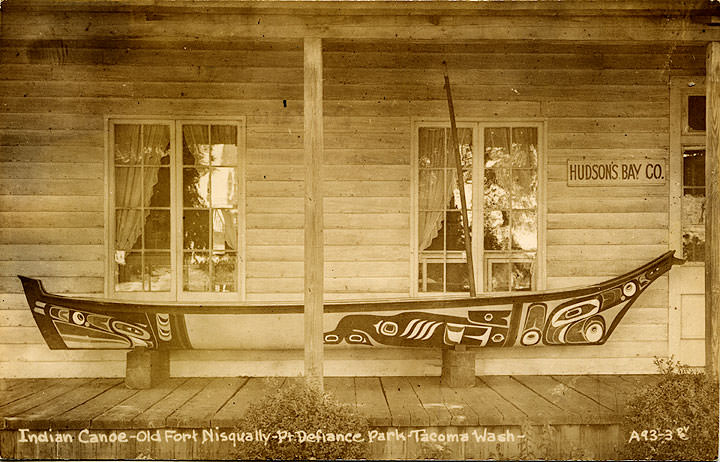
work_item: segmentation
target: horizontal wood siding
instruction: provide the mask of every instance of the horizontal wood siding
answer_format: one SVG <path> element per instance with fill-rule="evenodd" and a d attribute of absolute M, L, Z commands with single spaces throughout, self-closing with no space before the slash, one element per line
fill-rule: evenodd
<path fill-rule="evenodd" d="M 156 23 L 145 14 L 38 11 L 28 14 L 11 8 L 3 14 L 0 83 L 0 376 L 81 375 L 122 375 L 123 353 L 51 352 L 43 344 L 24 301 L 16 274 L 41 277 L 52 292 L 101 294 L 104 282 L 104 116 L 127 115 L 166 117 L 233 116 L 246 117 L 246 246 L 248 299 L 302 300 L 303 274 L 303 90 L 302 41 L 296 39 L 251 41 L 233 38 L 235 27 L 250 28 L 258 18 L 248 16 L 199 18 L 189 14 L 165 15 Z M 611 159 L 624 158 L 668 160 L 668 83 L 671 75 L 704 75 L 704 48 L 696 46 L 558 44 L 498 42 L 474 43 L 419 43 L 392 40 L 369 42 L 326 41 L 324 53 L 325 137 L 324 180 L 327 299 L 407 296 L 413 283 L 410 265 L 411 129 L 413 118 L 447 118 L 447 106 L 442 84 L 442 60 L 448 60 L 457 116 L 461 120 L 543 119 L 547 121 L 547 287 L 554 288 L 595 282 L 626 271 L 662 253 L 668 246 L 668 186 L 568 188 L 565 169 L 569 158 Z M 479 373 L 586 372 L 589 358 L 604 366 L 603 372 L 652 372 L 651 357 L 667 353 L 667 278 L 663 277 L 644 293 L 605 347 L 482 351 Z M 439 372 L 439 353 L 409 350 L 369 353 L 330 352 L 328 370 L 337 375 L 347 359 L 357 360 L 359 374 L 423 374 Z M 295 373 L 297 357 L 251 361 L 256 369 L 235 365 L 238 355 L 230 353 L 209 359 L 200 352 L 176 354 L 174 370 L 178 375 L 237 373 Z M 287 29 L 290 37 L 305 29 L 290 15 L 272 18 Z M 485 18 L 496 27 L 508 28 L 520 19 Z M 612 26 L 622 39 L 638 20 Z M 408 15 L 401 24 L 417 21 Z"/>

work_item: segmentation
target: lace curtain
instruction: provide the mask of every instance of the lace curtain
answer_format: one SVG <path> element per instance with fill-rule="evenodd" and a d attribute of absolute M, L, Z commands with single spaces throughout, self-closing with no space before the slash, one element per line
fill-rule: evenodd
<path fill-rule="evenodd" d="M 438 235 L 443 224 L 444 214 L 443 210 L 451 198 L 455 186 L 456 174 L 454 169 L 441 169 L 445 166 L 446 158 L 446 129 L 428 129 L 420 131 L 420 146 L 421 150 L 418 205 L 420 210 L 418 228 L 419 251 L 425 250 Z M 444 173 L 448 175 L 446 179 L 442 178 Z M 447 165 L 454 167 L 454 163 Z"/>
<path fill-rule="evenodd" d="M 154 188 L 157 183 L 160 160 L 167 151 L 169 144 L 169 127 L 162 125 L 115 125 L 115 166 L 124 166 L 115 170 L 116 214 L 116 250 L 124 253 L 132 248 L 142 232 L 142 226 L 150 212 L 149 207 Z"/>

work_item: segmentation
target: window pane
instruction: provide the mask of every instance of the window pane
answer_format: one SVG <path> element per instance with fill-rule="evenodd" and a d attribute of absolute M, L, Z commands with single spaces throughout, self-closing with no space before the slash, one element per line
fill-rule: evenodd
<path fill-rule="evenodd" d="M 209 211 L 205 210 L 185 210 L 183 216 L 183 233 L 184 237 L 183 244 L 184 249 L 209 249 Z"/>
<path fill-rule="evenodd" d="M 502 209 L 509 208 L 510 180 L 510 169 L 485 169 L 484 189 L 485 207 L 491 209 Z"/>
<path fill-rule="evenodd" d="M 534 251 L 537 247 L 537 214 L 533 211 L 523 211 L 521 212 L 512 212 L 512 231 L 512 250 Z"/>
<path fill-rule="evenodd" d="M 237 196 L 238 186 L 235 168 L 220 167 L 212 169 L 211 188 L 211 206 L 224 208 L 229 207 L 235 207 L 237 204 Z"/>
<path fill-rule="evenodd" d="M 115 165 L 140 165 L 142 161 L 142 150 L 141 129 L 139 124 L 116 124 L 114 127 L 114 149 Z"/>
<path fill-rule="evenodd" d="M 223 253 L 213 255 L 214 274 L 213 289 L 214 292 L 233 292 L 237 290 L 237 284 L 236 277 L 237 273 L 236 269 L 237 253 Z"/>
<path fill-rule="evenodd" d="M 156 177 L 156 181 L 152 191 L 152 193 L 149 204 L 150 207 L 170 207 L 170 169 L 166 167 L 155 168 Z"/>
<path fill-rule="evenodd" d="M 237 164 L 237 128 L 233 125 L 211 125 L 211 135 L 210 135 L 212 144 L 211 153 L 211 161 L 212 165 L 221 165 L 232 166 Z"/>
<path fill-rule="evenodd" d="M 465 234 L 462 213 L 460 212 L 447 212 L 446 219 L 444 224 L 446 228 L 446 250 L 465 250 Z M 472 229 L 471 220 L 469 217 L 470 225 L 470 229 Z"/>
<path fill-rule="evenodd" d="M 116 167 L 115 170 L 115 205 L 119 208 L 139 208 L 143 206 L 142 195 L 143 176 L 141 168 Z"/>
<path fill-rule="evenodd" d="M 512 283 L 511 290 L 516 291 L 529 291 L 532 287 L 532 264 L 529 262 L 512 262 L 512 271 L 511 275 L 512 279 Z"/>
<path fill-rule="evenodd" d="M 183 125 L 183 163 L 186 165 L 209 165 L 210 157 L 209 125 Z"/>
<path fill-rule="evenodd" d="M 143 152 L 144 164 L 157 166 L 163 164 L 167 165 L 169 163 L 170 149 L 170 127 L 166 125 L 143 125 Z"/>
<path fill-rule="evenodd" d="M 183 290 L 193 292 L 206 292 L 210 290 L 210 271 L 209 273 L 210 262 L 209 253 L 205 252 L 192 252 L 184 254 L 183 275 Z"/>
<path fill-rule="evenodd" d="M 536 170 L 514 170 L 512 172 L 513 181 L 512 192 L 512 207 L 516 209 L 531 209 L 536 208 L 537 204 L 536 191 L 537 193 L 537 174 Z"/>
<path fill-rule="evenodd" d="M 469 281 L 467 265 L 466 263 L 448 263 L 446 266 L 446 275 L 447 283 L 446 292 L 469 292 Z"/>
<path fill-rule="evenodd" d="M 117 209 L 115 213 L 116 222 L 115 239 L 115 250 L 125 251 L 133 249 L 142 250 L 142 232 L 144 215 L 142 209 Z"/>
<path fill-rule="evenodd" d="M 512 129 L 512 166 L 519 168 L 528 168 L 537 169 L 537 128 L 533 127 L 520 127 Z"/>
<path fill-rule="evenodd" d="M 688 96 L 688 125 L 691 130 L 702 131 L 706 130 L 706 96 Z"/>
<path fill-rule="evenodd" d="M 484 248 L 487 250 L 505 250 L 509 248 L 509 227 L 508 212 L 502 211 L 485 211 L 484 216 Z"/>
<path fill-rule="evenodd" d="M 418 240 L 419 250 L 442 250 L 443 246 L 443 241 L 442 220 L 445 212 L 438 211 L 433 212 L 419 212 L 418 227 Z M 437 241 L 438 236 L 441 238 Z M 434 247 L 430 245 L 434 243 Z"/>
<path fill-rule="evenodd" d="M 427 278 L 427 291 L 432 292 L 441 292 L 444 290 L 443 285 L 443 263 L 427 263 L 427 270 L 428 273 Z"/>
<path fill-rule="evenodd" d="M 441 210 L 445 207 L 446 201 L 449 196 L 448 190 L 449 186 L 446 187 L 444 181 L 444 171 L 433 169 L 431 170 L 421 170 L 419 173 L 419 186 L 418 184 L 419 195 L 418 200 L 419 210 Z"/>
<path fill-rule="evenodd" d="M 115 286 L 115 290 L 119 292 L 134 292 L 143 290 L 142 277 L 142 256 L 141 252 L 122 252 L 116 252 L 115 261 L 115 266 L 117 278 Z"/>
<path fill-rule="evenodd" d="M 451 186 L 450 196 L 448 204 L 448 209 L 462 210 L 462 204 L 459 187 L 456 178 L 456 172 L 448 169 L 446 182 L 447 181 Z M 472 176 L 471 172 L 467 170 L 463 170 L 464 190 L 465 193 L 466 203 L 468 210 L 472 210 Z"/>
<path fill-rule="evenodd" d="M 683 231 L 683 250 L 684 258 L 689 261 L 700 262 L 705 262 L 705 257 L 704 253 L 705 249 L 705 230 L 701 228 L 690 230 Z"/>
<path fill-rule="evenodd" d="M 209 207 L 209 192 L 210 184 L 209 169 L 205 168 L 183 168 L 183 207 L 188 208 L 205 208 Z"/>
<path fill-rule="evenodd" d="M 145 257 L 145 264 L 147 273 L 145 277 L 148 279 L 149 290 L 156 292 L 166 292 L 170 291 L 171 285 L 171 265 L 169 252 L 146 252 Z"/>
<path fill-rule="evenodd" d="M 683 186 L 705 186 L 705 149 L 685 149 L 683 152 Z"/>
<path fill-rule="evenodd" d="M 445 153 L 446 145 L 445 134 L 446 130 L 443 128 L 428 128 L 424 127 L 419 129 L 419 169 L 437 167 L 442 167 L 445 163 Z"/>
<path fill-rule="evenodd" d="M 484 163 L 486 168 L 510 167 L 510 128 L 486 128 L 484 131 Z"/>
<path fill-rule="evenodd" d="M 213 250 L 237 249 L 237 211 L 232 209 L 213 210 Z"/>
<path fill-rule="evenodd" d="M 491 270 L 490 291 L 510 291 L 510 263 L 500 262 L 502 263 L 491 262 Z"/>
<path fill-rule="evenodd" d="M 682 203 L 681 207 L 682 211 L 682 222 L 683 226 L 696 225 L 700 225 L 704 224 L 705 206 L 705 193 L 704 189 L 691 189 L 685 188 L 682 199 Z"/>
<path fill-rule="evenodd" d="M 461 164 L 463 169 L 471 169 L 472 167 L 473 156 L 472 149 L 472 129 L 468 128 L 458 128 L 457 130 L 458 142 L 460 146 L 460 152 Z M 456 169 L 456 152 L 453 148 L 452 143 L 452 136 L 451 129 L 447 127 L 446 132 L 447 142 L 446 167 Z"/>
<path fill-rule="evenodd" d="M 170 249 L 170 210 L 156 210 L 154 209 L 149 211 L 145 223 L 145 240 L 144 249 Z"/>

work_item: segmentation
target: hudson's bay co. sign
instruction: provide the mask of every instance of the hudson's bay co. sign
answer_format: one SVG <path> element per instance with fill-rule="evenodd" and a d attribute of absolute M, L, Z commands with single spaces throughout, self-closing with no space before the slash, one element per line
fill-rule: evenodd
<path fill-rule="evenodd" d="M 603 160 L 569 159 L 567 167 L 567 186 L 621 186 L 644 185 L 665 185 L 667 174 L 665 160 L 657 159 L 613 159 Z"/>

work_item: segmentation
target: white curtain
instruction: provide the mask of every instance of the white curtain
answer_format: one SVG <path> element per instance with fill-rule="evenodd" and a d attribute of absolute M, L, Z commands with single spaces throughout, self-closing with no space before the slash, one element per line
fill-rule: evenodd
<path fill-rule="evenodd" d="M 455 169 L 443 170 L 434 168 L 445 166 L 446 135 L 446 129 L 420 129 L 420 161 L 419 192 L 418 203 L 420 212 L 419 216 L 418 233 L 419 250 L 424 251 L 438 235 L 443 223 L 444 214 L 443 210 L 452 196 L 456 177 Z M 447 178 L 442 179 L 445 171 Z M 447 164 L 454 167 L 455 163 Z M 431 170 L 424 167 L 434 167 Z"/>
<path fill-rule="evenodd" d="M 214 159 L 210 144 L 211 140 L 213 145 L 236 144 L 236 134 L 235 127 L 222 125 L 216 126 L 212 125 L 212 132 L 213 140 L 209 139 L 208 125 L 183 125 L 184 142 L 192 154 L 196 161 L 196 165 L 202 165 L 207 166 L 221 161 L 221 159 Z M 213 216 L 213 227 L 222 226 L 224 230 L 224 234 L 225 244 L 232 249 L 237 249 L 237 226 L 234 218 L 236 215 L 233 209 L 221 208 L 223 209 L 215 209 L 221 213 Z M 237 194 L 234 187 L 235 183 L 234 178 L 228 178 L 229 186 L 232 186 L 232 194 Z M 224 223 L 214 223 L 218 219 Z"/>
<path fill-rule="evenodd" d="M 158 172 L 161 158 L 169 144 L 169 130 L 167 126 L 161 125 L 116 125 L 115 130 L 115 166 L 128 166 L 128 168 L 115 168 L 115 181 L 116 207 L 124 207 L 116 211 L 116 250 L 125 252 L 131 249 L 142 232 L 142 225 L 150 212 L 147 208 L 143 213 L 140 207 L 149 208 L 154 188 L 158 180 Z"/>

